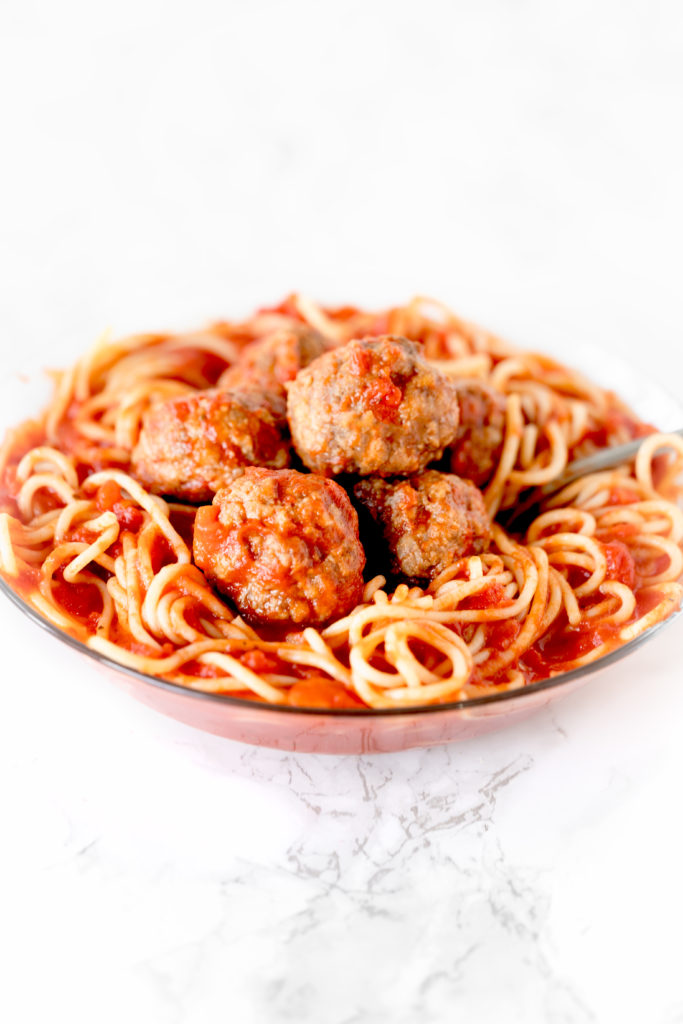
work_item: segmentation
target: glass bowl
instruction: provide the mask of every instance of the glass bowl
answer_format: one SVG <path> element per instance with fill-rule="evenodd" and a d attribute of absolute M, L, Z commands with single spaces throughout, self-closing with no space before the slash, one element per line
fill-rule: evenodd
<path fill-rule="evenodd" d="M 232 696 L 203 693 L 127 668 L 92 650 L 42 618 L 0 576 L 0 591 L 35 623 L 56 638 L 88 657 L 97 669 L 142 702 L 171 717 L 202 730 L 242 742 L 291 751 L 342 754 L 385 752 L 434 745 L 469 738 L 518 722 L 605 672 L 654 636 L 681 614 L 680 610 L 641 635 L 593 663 L 516 690 L 497 692 L 465 701 L 396 709 L 322 710 L 270 705 Z M 601 385 L 615 390 L 643 418 L 665 431 L 683 425 L 683 406 L 659 387 L 610 354 L 579 346 L 572 350 L 572 365 Z M 47 399 L 48 391 L 39 376 L 12 379 L 8 374 L 0 387 L 1 430 L 35 413 Z"/>

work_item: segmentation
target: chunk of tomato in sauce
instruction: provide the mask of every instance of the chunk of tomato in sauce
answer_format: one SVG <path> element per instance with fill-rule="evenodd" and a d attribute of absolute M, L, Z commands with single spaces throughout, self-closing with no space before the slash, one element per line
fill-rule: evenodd
<path fill-rule="evenodd" d="M 481 591 L 468 597 L 462 601 L 459 607 L 465 610 L 483 610 L 493 607 L 503 607 L 505 594 L 504 588 L 500 583 L 494 582 Z"/>
<path fill-rule="evenodd" d="M 508 649 L 512 643 L 516 640 L 521 630 L 520 623 L 515 619 L 507 619 L 491 622 L 486 624 L 486 645 L 494 650 L 501 651 Z"/>
<path fill-rule="evenodd" d="M 609 505 L 622 505 L 631 504 L 639 500 L 638 494 L 632 489 L 622 486 L 614 486 L 609 489 L 608 502 Z"/>
<path fill-rule="evenodd" d="M 58 604 L 67 612 L 72 615 L 85 625 L 90 630 L 95 631 L 102 609 L 102 598 L 100 592 L 94 585 L 86 583 L 67 583 L 59 573 L 53 578 L 53 594 Z"/>
<path fill-rule="evenodd" d="M 135 503 L 123 497 L 119 485 L 113 480 L 109 480 L 99 487 L 95 496 L 95 505 L 100 512 L 113 511 L 121 528 L 135 533 L 141 526 L 144 520 L 144 514 Z"/>
<path fill-rule="evenodd" d="M 354 347 L 351 352 L 349 358 L 349 367 L 354 374 L 361 376 L 367 374 L 372 364 L 372 359 L 370 353 L 365 349 L 358 347 Z"/>
<path fill-rule="evenodd" d="M 631 588 L 636 585 L 636 570 L 634 560 L 627 546 L 619 540 L 614 540 L 603 544 L 607 567 L 607 579 L 622 583 Z"/>
<path fill-rule="evenodd" d="M 376 418 L 384 421 L 393 419 L 403 399 L 403 392 L 391 380 L 388 375 L 371 382 L 367 388 L 366 395 L 369 407 Z"/>
<path fill-rule="evenodd" d="M 296 707 L 307 707 L 324 709 L 355 710 L 364 706 L 358 697 L 339 682 L 322 676 L 311 676 L 294 683 L 287 693 L 287 703 Z"/>
<path fill-rule="evenodd" d="M 597 625 L 586 623 L 575 628 L 569 627 L 554 631 L 542 638 L 522 656 L 521 662 L 532 680 L 547 678 L 553 672 L 561 671 L 563 667 L 588 654 L 596 648 L 615 639 L 620 627 L 609 624 Z"/>
<path fill-rule="evenodd" d="M 278 658 L 273 655 L 258 649 L 243 653 L 239 659 L 244 666 L 257 674 L 274 673 L 283 669 L 283 664 Z"/>

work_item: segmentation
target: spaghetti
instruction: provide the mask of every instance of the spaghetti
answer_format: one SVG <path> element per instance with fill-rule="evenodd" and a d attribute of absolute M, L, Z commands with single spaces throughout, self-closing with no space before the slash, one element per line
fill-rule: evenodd
<path fill-rule="evenodd" d="M 146 334 L 115 342 L 105 337 L 70 370 L 57 375 L 54 398 L 42 417 L 9 431 L 0 453 L 0 571 L 16 591 L 49 622 L 115 662 L 190 688 L 297 706 L 390 708 L 467 699 L 497 690 L 513 689 L 596 660 L 673 613 L 683 597 L 683 520 L 676 481 L 683 466 L 683 442 L 644 425 L 613 395 L 544 356 L 518 351 L 487 332 L 459 319 L 443 306 L 421 299 L 376 315 L 353 308 L 324 309 L 297 295 L 240 323 L 219 323 L 193 334 Z M 389 573 L 366 580 L 361 600 L 350 613 L 319 628 L 266 629 L 248 624 L 210 585 L 191 557 L 194 506 L 155 495 L 131 474 L 131 458 L 146 411 L 157 402 L 211 388 L 253 342 L 281 330 L 308 324 L 336 346 L 364 336 L 397 335 L 419 342 L 428 361 L 450 378 L 486 382 L 505 397 L 501 447 L 483 495 L 494 529 L 489 550 L 452 561 L 426 586 L 388 580 Z M 635 462 L 573 482 L 547 501 L 524 535 L 509 535 L 496 519 L 527 489 L 559 477 L 570 459 L 637 437 L 644 438 Z"/>

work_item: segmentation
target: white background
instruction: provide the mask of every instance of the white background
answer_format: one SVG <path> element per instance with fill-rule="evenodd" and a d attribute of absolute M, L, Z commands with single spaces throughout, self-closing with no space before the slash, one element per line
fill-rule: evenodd
<path fill-rule="evenodd" d="M 580 342 L 620 355 L 683 400 L 681 330 L 683 6 L 674 2 L 346 2 L 47 3 L 6 0 L 0 6 L 0 333 L 5 421 L 28 412 L 22 374 L 42 366 L 68 364 L 100 331 L 192 326 L 212 317 L 236 316 L 298 288 L 322 301 L 383 305 L 426 291 L 522 344 L 571 354 Z M 505 733 L 455 746 L 381 757 L 332 759 L 252 749 L 197 733 L 140 708 L 6 606 L 0 609 L 3 655 L 0 731 L 0 872 L 4 1018 L 16 1022 L 45 1020 L 353 1024 L 420 1021 L 681 1022 L 681 730 L 680 625 L 565 703 Z"/>

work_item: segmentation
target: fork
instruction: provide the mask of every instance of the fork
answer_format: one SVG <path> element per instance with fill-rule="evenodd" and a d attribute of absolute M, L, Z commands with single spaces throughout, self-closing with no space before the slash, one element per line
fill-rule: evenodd
<path fill-rule="evenodd" d="M 634 458 L 645 438 L 640 438 L 633 441 L 605 448 L 588 456 L 571 461 L 560 475 L 550 482 L 533 488 L 522 495 L 520 501 L 511 508 L 499 513 L 498 519 L 506 530 L 514 529 L 519 530 L 533 519 L 536 511 L 542 502 L 568 485 L 584 476 L 613 468 Z M 665 432 L 683 437 L 683 428 Z"/>

